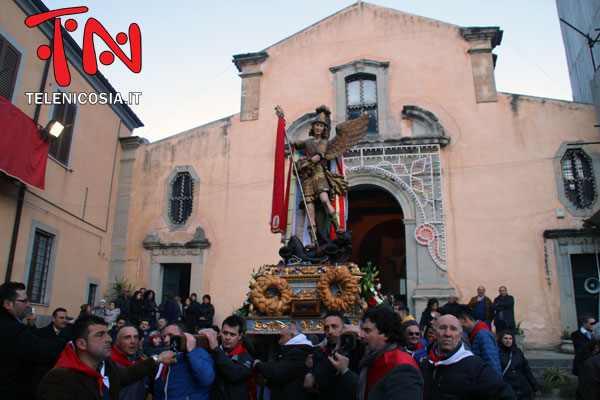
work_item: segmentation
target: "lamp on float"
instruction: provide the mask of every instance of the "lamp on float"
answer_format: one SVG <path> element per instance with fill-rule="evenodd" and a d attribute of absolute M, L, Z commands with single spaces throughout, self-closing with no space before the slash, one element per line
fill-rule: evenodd
<path fill-rule="evenodd" d="M 58 121 L 54 119 L 47 124 L 45 128 L 41 129 L 41 131 L 46 138 L 49 139 L 53 138 L 58 138 L 63 131 L 65 127 L 64 125 L 63 125 Z"/>

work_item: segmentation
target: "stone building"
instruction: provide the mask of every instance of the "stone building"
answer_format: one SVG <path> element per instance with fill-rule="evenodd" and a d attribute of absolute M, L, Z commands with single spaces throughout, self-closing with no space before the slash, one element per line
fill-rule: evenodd
<path fill-rule="evenodd" d="M 39 46 L 52 43 L 54 35 L 54 23 L 52 19 L 30 28 L 24 24 L 25 17 L 49 11 L 40 0 L 3 1 L 0 19 L 0 94 L 36 123 L 43 126 L 53 119 L 58 119 L 66 126 L 62 135 L 50 143 L 45 179 L 45 190 L 24 184 L 0 171 L 0 271 L 5 280 L 20 281 L 26 283 L 28 296 L 37 314 L 39 327 L 47 323 L 54 308 L 65 307 L 71 316 L 77 317 L 81 303 L 96 305 L 108 290 L 108 275 L 113 237 L 113 223 L 118 217 L 118 183 L 128 178 L 120 172 L 124 151 L 129 145 L 132 130 L 144 125 L 127 105 L 105 105 L 76 102 L 60 104 L 34 104 L 25 93 L 39 93 L 51 98 L 55 93 L 116 94 L 115 90 L 102 74 L 88 75 L 82 68 L 82 50 L 63 28 L 63 43 L 72 83 L 64 87 L 57 85 L 52 67 L 52 59 L 40 60 L 36 53 Z M 4 157 L 9 149 L 1 148 L 0 157 Z M 8 121 L 2 119 L 0 123 L 5 127 Z M 13 132 L 19 136 L 25 132 Z"/>
<path fill-rule="evenodd" d="M 419 315 L 430 296 L 444 301 L 453 292 L 466 302 L 482 284 L 492 299 L 501 284 L 516 298 L 516 317 L 525 329 L 527 346 L 546 347 L 558 344 L 562 330 L 575 327 L 576 303 L 568 287 L 572 277 L 562 241 L 574 241 L 573 246 L 596 246 L 594 241 L 544 235 L 544 232 L 578 228 L 597 205 L 598 145 L 576 143 L 596 141 L 592 105 L 497 92 L 494 77 L 495 56 L 492 50 L 503 41 L 499 27 L 461 27 L 360 1 L 263 50 L 232 57 L 241 77 L 241 112 L 151 144 L 132 138 L 122 153 L 121 174 L 132 178 L 119 180 L 118 217 L 111 247 L 110 278 L 122 275 L 138 284 L 165 292 L 211 294 L 220 321 L 245 300 L 251 272 L 262 265 L 279 262 L 280 236 L 269 233 L 276 123 L 273 107 L 278 104 L 285 109 L 289 136 L 305 138 L 315 107 L 324 103 L 332 109 L 333 126 L 365 110 L 374 117 L 364 140 L 344 158 L 350 188 L 348 229 L 354 232 L 354 257 L 361 265 L 370 260 L 380 267 L 385 290 L 401 294 L 414 315 Z"/>

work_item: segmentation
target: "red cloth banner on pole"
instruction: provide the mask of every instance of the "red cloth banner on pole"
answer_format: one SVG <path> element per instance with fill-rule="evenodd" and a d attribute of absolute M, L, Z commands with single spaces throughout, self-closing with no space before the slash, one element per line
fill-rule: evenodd
<path fill-rule="evenodd" d="M 44 190 L 46 165 L 48 156 L 49 142 L 43 138 L 36 123 L 18 108 L 0 95 L 0 170 L 12 177 L 16 178 L 25 183 Z"/>
<path fill-rule="evenodd" d="M 276 140 L 275 154 L 274 171 L 273 194 L 272 205 L 271 228 L 271 233 L 285 233 L 287 221 L 287 209 L 285 199 L 285 119 L 282 117 L 278 117 L 277 135 Z"/>

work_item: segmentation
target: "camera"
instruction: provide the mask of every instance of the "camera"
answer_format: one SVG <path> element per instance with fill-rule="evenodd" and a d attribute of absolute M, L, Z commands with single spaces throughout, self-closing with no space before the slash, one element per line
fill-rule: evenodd
<path fill-rule="evenodd" d="M 356 347 L 356 335 L 353 333 L 343 333 L 340 337 L 340 345 L 339 349 L 335 350 L 333 354 L 339 354 L 347 357 Z"/>
<path fill-rule="evenodd" d="M 182 335 L 183 336 L 170 336 L 170 344 L 168 350 L 172 351 L 176 353 L 185 352 L 187 347 L 186 337 Z M 204 335 L 193 335 L 196 340 L 196 348 L 201 347 L 209 351 L 208 338 Z"/>

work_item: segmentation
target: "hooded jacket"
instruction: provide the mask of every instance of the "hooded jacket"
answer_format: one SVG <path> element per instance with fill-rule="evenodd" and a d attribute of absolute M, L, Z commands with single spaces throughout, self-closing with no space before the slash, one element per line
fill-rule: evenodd
<path fill-rule="evenodd" d="M 469 351 L 464 349 L 461 342 L 458 347 L 450 354 L 440 359 L 437 355 L 437 345 L 433 346 L 427 358 L 422 360 L 420 365 L 425 383 L 424 400 L 476 399 L 491 400 L 499 399 L 506 400 L 517 400 L 516 394 L 487 363 Z"/>
<path fill-rule="evenodd" d="M 481 321 L 476 321 L 476 323 L 469 333 L 469 341 L 471 344 L 471 352 L 485 361 L 501 376 L 502 372 L 498 355 L 498 347 L 493 335 L 486 324 Z"/>
<path fill-rule="evenodd" d="M 303 333 L 294 337 L 283 346 L 277 359 L 272 362 L 260 362 L 255 367 L 258 373 L 262 375 L 271 389 L 271 400 L 300 400 L 309 399 L 310 395 L 303 387 L 304 377 L 307 371 L 306 362 L 307 357 L 314 349 Z"/>

